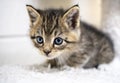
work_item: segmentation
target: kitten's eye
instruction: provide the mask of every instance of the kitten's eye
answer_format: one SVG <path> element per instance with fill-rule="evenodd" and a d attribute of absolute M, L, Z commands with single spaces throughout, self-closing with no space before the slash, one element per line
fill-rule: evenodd
<path fill-rule="evenodd" d="M 57 37 L 56 39 L 55 37 L 54 44 L 59 45 L 61 45 L 63 43 L 63 39 L 59 37 Z"/>
<path fill-rule="evenodd" d="M 37 43 L 42 44 L 43 42 L 43 38 L 41 36 L 37 36 L 36 39 Z"/>

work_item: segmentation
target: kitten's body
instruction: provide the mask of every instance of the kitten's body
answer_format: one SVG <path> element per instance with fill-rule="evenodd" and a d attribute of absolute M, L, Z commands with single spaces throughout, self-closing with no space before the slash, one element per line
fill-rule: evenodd
<path fill-rule="evenodd" d="M 89 25 L 83 22 L 81 22 L 81 33 L 82 31 L 80 38 L 82 39 L 78 42 L 80 43 L 76 43 L 77 46 L 76 47 L 74 50 L 70 50 L 73 52 L 70 54 L 68 53 L 66 54 L 62 56 L 60 56 L 54 59 L 48 61 L 48 63 L 52 64 L 52 66 L 58 66 L 63 65 L 76 66 L 74 67 L 78 66 L 86 68 L 89 68 L 98 66 L 100 64 L 109 63 L 113 60 L 114 56 L 114 53 L 113 44 L 110 38 L 105 34 L 101 32 L 96 29 L 95 28 L 95 27 Z M 66 56 L 68 54 L 67 58 Z M 66 62 L 67 60 L 67 64 Z"/>
<path fill-rule="evenodd" d="M 100 64 L 105 63 L 109 63 L 113 60 L 114 56 L 114 52 L 112 43 L 110 39 L 104 34 L 93 27 L 88 25 L 83 22 L 80 22 L 79 9 L 79 7 L 78 6 L 74 6 L 68 10 L 66 11 L 61 9 L 55 10 L 51 9 L 47 10 L 36 10 L 32 7 L 31 6 L 27 6 L 28 10 L 31 20 L 31 24 L 30 35 L 34 44 L 39 50 L 40 52 L 48 58 L 47 60 L 47 64 L 51 64 L 51 67 L 59 67 L 65 65 L 67 65 L 77 67 L 82 67 L 87 68 L 94 67 Z M 57 38 L 61 38 L 63 42 L 59 45 L 56 45 L 55 40 Z M 42 44 L 36 41 L 38 37 L 43 39 L 44 40 L 42 43 Z"/>

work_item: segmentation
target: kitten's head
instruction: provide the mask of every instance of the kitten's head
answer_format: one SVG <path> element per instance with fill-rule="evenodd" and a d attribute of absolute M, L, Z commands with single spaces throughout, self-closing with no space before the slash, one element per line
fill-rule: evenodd
<path fill-rule="evenodd" d="M 54 9 L 42 10 L 38 10 L 29 5 L 27 5 L 27 9 L 30 17 L 31 22 L 30 29 L 30 36 L 35 46 L 36 47 L 37 47 L 40 52 L 41 53 L 49 59 L 51 59 L 55 58 L 59 56 L 66 56 L 70 53 L 76 50 L 77 44 L 79 42 L 80 32 L 80 22 L 79 7 L 76 5 L 67 10 L 59 9 Z"/>

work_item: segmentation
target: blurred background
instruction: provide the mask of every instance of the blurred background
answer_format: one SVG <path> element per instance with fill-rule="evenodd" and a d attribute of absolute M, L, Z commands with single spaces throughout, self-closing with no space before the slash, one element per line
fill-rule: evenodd
<path fill-rule="evenodd" d="M 104 5 L 102 1 L 102 0 L 0 0 L 0 11 L 1 9 L 0 16 L 0 65 L 11 64 L 20 64 L 24 65 L 29 64 L 34 64 L 42 62 L 44 59 L 39 54 L 32 44 L 32 43 L 29 38 L 28 33 L 29 35 L 29 17 L 26 8 L 26 4 L 32 5 L 36 8 L 40 9 L 53 8 L 62 8 L 66 9 L 76 4 L 79 4 L 80 8 L 80 12 L 81 20 L 82 20 L 99 28 L 100 29 L 102 29 L 102 27 L 106 27 L 108 26 L 104 26 L 107 21 L 108 16 L 109 12 L 111 9 L 107 10 L 104 9 L 108 9 L 106 7 L 106 3 L 108 8 L 110 8 L 111 4 L 108 4 L 108 2 L 112 0 L 103 0 L 104 1 Z M 114 5 L 119 5 L 117 1 Z M 101 24 L 101 20 L 105 22 Z M 115 0 L 118 1 L 120 2 L 120 0 Z M 113 7 L 113 2 L 112 4 Z M 106 15 L 107 13 L 107 17 Z M 114 1 L 115 2 L 114 0 L 112 2 Z M 119 6 L 118 7 L 119 9 Z"/>

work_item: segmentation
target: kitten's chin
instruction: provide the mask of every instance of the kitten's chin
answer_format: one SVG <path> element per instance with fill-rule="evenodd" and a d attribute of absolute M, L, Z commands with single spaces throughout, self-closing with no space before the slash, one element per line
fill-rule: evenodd
<path fill-rule="evenodd" d="M 49 60 L 57 58 L 56 56 L 52 57 L 54 56 L 50 57 L 52 56 L 45 56 L 46 59 Z"/>
<path fill-rule="evenodd" d="M 45 58 L 49 60 L 54 59 L 58 57 L 47 57 Z"/>

